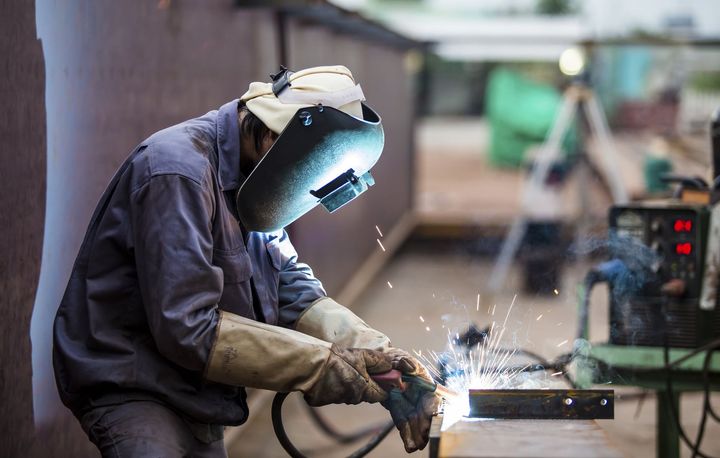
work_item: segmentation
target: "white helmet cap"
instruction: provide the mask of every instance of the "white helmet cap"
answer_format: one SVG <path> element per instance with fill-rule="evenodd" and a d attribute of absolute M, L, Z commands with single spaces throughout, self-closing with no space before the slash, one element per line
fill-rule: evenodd
<path fill-rule="evenodd" d="M 259 82 L 251 82 L 248 91 L 239 99 L 245 103 L 249 111 L 255 115 L 272 131 L 277 134 L 281 133 L 299 109 L 316 105 L 330 106 L 362 120 L 362 107 L 361 102 L 365 100 L 362 90 L 356 83 L 349 69 L 343 66 L 322 66 L 309 68 L 296 72 L 285 72 L 288 85 L 273 88 L 275 83 Z"/>

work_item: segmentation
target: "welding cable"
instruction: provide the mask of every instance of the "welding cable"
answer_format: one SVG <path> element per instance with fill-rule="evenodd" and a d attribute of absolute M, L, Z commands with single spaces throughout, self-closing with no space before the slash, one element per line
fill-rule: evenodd
<path fill-rule="evenodd" d="M 524 354 L 537 360 L 538 364 L 526 365 L 519 365 L 512 367 L 491 367 L 485 370 L 490 373 L 497 372 L 516 372 L 518 373 L 547 371 L 562 372 L 562 376 L 572 388 L 579 388 L 575 381 L 571 378 L 567 372 L 567 367 L 572 361 L 572 353 L 568 353 L 560 355 L 552 362 L 546 360 L 540 356 L 532 352 L 520 349 L 515 352 L 519 354 Z M 503 348 L 501 351 L 505 351 Z"/>
<path fill-rule="evenodd" d="M 273 400 L 271 411 L 271 415 L 273 427 L 276 436 L 281 445 L 291 458 L 307 458 L 304 454 L 297 449 L 289 438 L 285 430 L 282 418 L 282 406 L 289 393 L 277 393 Z M 363 446 L 351 454 L 348 458 L 360 458 L 365 456 L 369 453 L 391 432 L 395 424 L 391 421 L 385 425 Z"/>
<path fill-rule="evenodd" d="M 670 369 L 674 368 L 689 359 L 708 350 L 714 350 L 720 348 L 720 338 L 711 341 L 706 344 L 695 349 L 691 352 L 675 360 L 668 364 L 661 369 Z"/>
<path fill-rule="evenodd" d="M 519 354 L 524 355 L 536 360 L 540 365 L 548 366 L 552 364 L 551 363 L 543 357 L 538 354 L 528 350 L 524 349 L 520 349 L 516 352 Z"/>
<path fill-rule="evenodd" d="M 703 372 L 704 387 L 707 399 L 706 408 L 709 414 L 715 422 L 720 422 L 720 417 L 715 411 L 710 401 L 710 379 L 709 381 L 710 363 L 711 359 L 706 355 L 706 360 L 704 361 Z"/>
<path fill-rule="evenodd" d="M 597 283 L 607 282 L 611 285 L 619 278 L 626 274 L 628 269 L 624 262 L 618 259 L 611 259 L 611 260 L 598 264 L 588 271 L 583 281 L 578 322 L 578 327 L 577 338 L 582 339 L 589 340 L 589 328 L 588 330 L 589 318 L 590 296 L 592 290 Z"/>
<path fill-rule="evenodd" d="M 556 372 L 561 371 L 564 379 L 574 388 L 578 388 L 575 382 L 567 373 L 566 368 L 572 361 L 572 353 L 563 354 L 559 356 L 551 362 L 540 355 L 529 350 L 523 349 L 515 349 L 499 348 L 496 352 L 504 352 L 509 353 L 514 351 L 519 355 L 523 355 L 535 360 L 538 364 L 531 366 L 520 366 L 508 369 L 511 371 L 516 370 L 519 372 L 527 372 L 550 371 Z M 487 370 L 491 372 L 494 370 L 502 370 L 501 367 Z"/>
<path fill-rule="evenodd" d="M 393 430 L 395 426 L 393 422 L 390 422 L 382 428 L 368 443 L 351 454 L 348 458 L 360 458 L 365 456 L 371 451 Z"/>
<path fill-rule="evenodd" d="M 355 432 L 349 433 L 342 433 L 337 431 L 320 413 L 318 409 L 306 404 L 307 409 L 310 416 L 318 427 L 321 430 L 327 435 L 342 444 L 348 444 L 380 431 L 386 426 L 386 422 L 361 429 Z"/>
<path fill-rule="evenodd" d="M 673 194 L 673 198 L 680 198 L 684 189 L 686 188 L 697 189 L 708 189 L 708 184 L 702 177 L 696 176 L 689 177 L 672 174 L 664 174 L 659 178 L 665 183 L 675 183 L 680 184 Z"/>
<path fill-rule="evenodd" d="M 282 447 L 291 458 L 306 458 L 294 445 L 290 440 L 286 433 L 282 420 L 282 404 L 289 393 L 277 393 L 274 398 L 272 403 L 271 412 L 272 423 L 275 434 Z"/>
<path fill-rule="evenodd" d="M 695 447 L 693 450 L 692 458 L 696 457 L 702 442 L 705 431 L 707 418 L 712 408 L 710 405 L 710 390 L 709 369 L 713 350 L 708 350 L 705 356 L 703 364 L 703 415 L 698 430 L 695 442 Z"/>
<path fill-rule="evenodd" d="M 668 405 L 669 405 L 674 423 L 680 437 L 683 441 L 693 452 L 692 457 L 709 458 L 713 458 L 713 457 L 704 453 L 699 450 L 700 443 L 694 443 L 689 439 L 680 422 L 679 413 L 673 400 L 674 395 L 674 391 L 672 383 L 672 367 L 669 360 L 669 347 L 666 343 L 663 347 L 663 354 L 666 371 L 666 394 L 669 399 Z M 704 419 L 708 412 L 703 412 L 703 419 Z M 699 434 L 699 439 L 702 439 L 702 435 Z M 704 420 L 702 422 L 704 425 Z"/>

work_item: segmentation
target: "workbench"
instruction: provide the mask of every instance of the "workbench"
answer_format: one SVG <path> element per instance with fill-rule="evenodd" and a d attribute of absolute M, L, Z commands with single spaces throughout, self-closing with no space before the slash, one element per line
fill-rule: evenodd
<path fill-rule="evenodd" d="M 623 455 L 611 445 L 605 433 L 595 420 L 509 420 L 464 418 L 443 429 L 443 415 L 437 415 L 433 421 L 430 436 L 430 458 L 545 458 L 577 458 L 581 457 L 594 458 L 619 458 Z"/>
<path fill-rule="evenodd" d="M 665 368 L 665 356 L 663 347 L 634 347 L 602 344 L 590 346 L 586 355 L 588 359 L 578 358 L 576 382 L 582 389 L 598 383 L 616 385 L 636 386 L 656 391 L 657 396 L 656 447 L 658 458 L 678 458 L 680 454 L 680 445 L 679 434 L 674 416 L 680 411 L 680 396 L 682 392 L 700 391 L 704 390 L 703 365 L 706 351 L 688 357 L 695 349 L 669 348 L 668 358 L 671 363 L 684 359 L 672 371 L 672 396 L 667 392 L 667 372 Z M 720 391 L 720 351 L 712 354 L 708 368 L 708 379 L 710 391 Z"/>

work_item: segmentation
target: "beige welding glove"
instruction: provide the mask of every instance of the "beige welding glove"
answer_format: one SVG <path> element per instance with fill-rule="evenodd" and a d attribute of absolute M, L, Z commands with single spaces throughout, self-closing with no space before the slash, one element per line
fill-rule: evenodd
<path fill-rule="evenodd" d="M 317 406 L 335 403 L 356 404 L 362 402 L 380 402 L 386 398 L 386 393 L 370 378 L 371 374 L 384 373 L 392 369 L 391 357 L 381 352 L 367 349 L 345 348 L 299 332 L 255 321 L 224 311 L 220 311 L 220 318 L 206 371 L 206 379 L 221 383 L 284 392 L 301 391 L 310 405 Z"/>
<path fill-rule="evenodd" d="M 390 348 L 390 340 L 387 336 L 371 327 L 351 311 L 327 296 L 318 300 L 302 313 L 296 322 L 295 329 L 300 332 L 348 348 L 365 348 L 384 351 Z"/>

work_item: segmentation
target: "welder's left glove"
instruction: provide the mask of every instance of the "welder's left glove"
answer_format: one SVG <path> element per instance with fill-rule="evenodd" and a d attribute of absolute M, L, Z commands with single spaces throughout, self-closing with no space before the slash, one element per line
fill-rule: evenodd
<path fill-rule="evenodd" d="M 405 391 L 392 390 L 388 395 L 387 399 L 381 403 L 385 408 L 389 410 L 394 423 L 399 432 L 405 448 L 408 453 L 424 449 L 429 439 L 429 433 L 432 417 L 437 412 L 441 399 L 438 395 L 417 383 L 407 382 Z M 422 378 L 431 384 L 435 384 L 428 371 L 418 360 L 405 351 L 395 348 L 388 348 L 384 352 L 391 356 L 393 368 L 404 374 Z"/>

